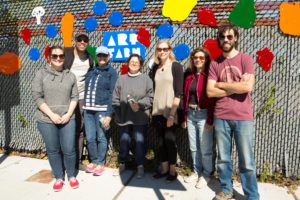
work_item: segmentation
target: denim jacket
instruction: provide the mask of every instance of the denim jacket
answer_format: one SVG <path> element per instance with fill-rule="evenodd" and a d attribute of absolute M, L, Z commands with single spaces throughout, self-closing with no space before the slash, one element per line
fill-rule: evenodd
<path fill-rule="evenodd" d="M 116 81 L 118 76 L 116 70 L 109 64 L 104 67 L 95 66 L 95 67 L 86 74 L 86 85 L 84 97 L 85 103 L 84 103 L 86 108 L 86 102 L 87 98 L 92 98 L 92 95 L 88 96 L 89 90 L 93 91 L 94 87 L 96 87 L 95 100 L 95 104 L 98 105 L 103 105 L 107 106 L 107 111 L 106 111 L 108 116 L 111 116 L 112 112 L 112 96 Z M 98 80 L 97 85 L 94 85 L 97 79 L 98 77 Z"/>

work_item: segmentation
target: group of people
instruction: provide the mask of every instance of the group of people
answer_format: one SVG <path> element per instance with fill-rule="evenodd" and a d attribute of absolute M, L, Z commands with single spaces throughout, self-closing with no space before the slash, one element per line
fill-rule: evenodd
<path fill-rule="evenodd" d="M 193 175 L 184 178 L 185 182 L 194 183 L 196 188 L 203 188 L 210 182 L 214 167 L 213 162 L 213 144 L 216 139 L 218 153 L 217 168 L 221 185 L 221 191 L 217 193 L 215 199 L 220 200 L 233 198 L 231 150 L 233 138 L 237 147 L 239 162 L 239 171 L 244 192 L 249 200 L 259 199 L 256 176 L 256 169 L 253 150 L 253 110 L 251 100 L 251 93 L 254 83 L 254 65 L 251 57 L 237 50 L 239 35 L 237 27 L 230 24 L 226 24 L 219 27 L 217 37 L 219 46 L 224 53 L 213 62 L 206 48 L 197 48 L 192 51 L 189 58 L 189 64 L 184 73 L 184 68 L 175 58 L 172 46 L 168 40 L 159 40 L 155 47 L 154 60 L 150 75 L 142 73 L 143 60 L 139 54 L 131 54 L 127 61 L 128 73 L 119 76 L 109 61 L 110 55 L 107 47 L 101 46 L 96 49 L 96 65 L 86 50 L 89 40 L 88 36 L 82 32 L 75 36 L 75 48 L 63 48 L 56 46 L 50 48 L 49 53 L 50 64 L 39 70 L 34 79 L 32 85 L 33 98 L 37 105 L 37 127 L 43 138 L 53 174 L 56 180 L 53 186 L 54 191 L 60 191 L 64 185 L 65 171 L 71 188 L 77 188 L 79 184 L 76 178 L 77 170 L 83 167 L 81 162 L 84 132 L 85 132 L 90 162 L 85 168 L 86 172 L 98 176 L 103 174 L 108 144 L 107 139 L 107 134 L 114 112 L 114 119 L 119 128 L 120 143 L 119 154 L 119 168 L 114 171 L 113 175 L 117 176 L 124 172 L 129 155 L 132 139 L 135 143 L 134 150 L 137 169 L 136 177 L 141 179 L 144 175 L 144 165 L 146 152 L 145 141 L 148 125 L 152 122 L 159 140 L 158 145 L 158 158 L 160 162 L 157 172 L 152 177 L 156 179 L 165 178 L 168 183 L 177 179 L 176 164 L 177 158 L 176 129 L 178 125 L 187 128 L 191 155 L 193 163 Z M 178 111 L 180 106 L 183 110 L 182 117 Z"/>

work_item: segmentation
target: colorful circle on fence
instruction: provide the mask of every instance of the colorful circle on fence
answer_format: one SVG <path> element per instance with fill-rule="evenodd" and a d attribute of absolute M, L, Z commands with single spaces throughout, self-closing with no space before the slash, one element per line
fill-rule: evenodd
<path fill-rule="evenodd" d="M 58 31 L 56 26 L 54 25 L 47 25 L 46 28 L 45 33 L 46 31 L 46 36 L 50 38 L 55 38 L 57 34 Z"/>
<path fill-rule="evenodd" d="M 134 12 L 140 12 L 145 6 L 145 0 L 131 0 L 130 3 L 130 9 Z"/>
<path fill-rule="evenodd" d="M 84 23 L 84 26 L 87 31 L 90 32 L 94 31 L 97 27 L 98 26 L 97 21 L 94 17 L 90 17 L 86 19 Z"/>
<path fill-rule="evenodd" d="M 190 49 L 188 45 L 184 44 L 180 44 L 175 47 L 174 48 L 174 53 L 177 60 L 181 60 L 186 59 L 189 55 L 190 53 Z"/>
<path fill-rule="evenodd" d="M 162 39 L 171 38 L 173 34 L 173 29 L 172 25 L 168 24 L 161 24 L 158 28 L 156 34 L 158 38 L 159 36 L 159 39 Z"/>
<path fill-rule="evenodd" d="M 121 25 L 123 21 L 123 16 L 121 12 L 112 12 L 110 16 L 109 15 L 109 20 L 110 24 L 116 27 Z"/>
<path fill-rule="evenodd" d="M 105 14 L 107 9 L 106 3 L 105 3 L 102 1 L 98 1 L 97 3 L 96 1 L 93 7 L 93 11 L 95 15 L 100 16 Z"/>
<path fill-rule="evenodd" d="M 87 50 L 87 51 L 92 57 L 95 63 L 97 63 L 96 54 L 96 48 L 98 47 L 94 47 L 89 45 L 86 50 Z"/>
<path fill-rule="evenodd" d="M 31 48 L 29 52 L 29 56 L 31 60 L 36 61 L 38 60 L 41 54 L 39 50 L 40 49 L 35 48 Z"/>

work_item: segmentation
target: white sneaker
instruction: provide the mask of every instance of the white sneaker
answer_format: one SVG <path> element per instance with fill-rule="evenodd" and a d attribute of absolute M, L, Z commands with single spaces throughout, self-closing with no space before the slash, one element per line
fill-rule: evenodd
<path fill-rule="evenodd" d="M 186 177 L 184 177 L 184 182 L 188 183 L 197 182 L 197 181 L 199 178 L 198 174 L 194 172 L 194 173 L 191 174 L 193 175 Z"/>
<path fill-rule="evenodd" d="M 126 164 L 122 163 L 120 164 L 118 169 L 114 170 L 113 175 L 114 176 L 120 176 L 121 173 L 125 171 L 125 165 Z"/>
<path fill-rule="evenodd" d="M 212 178 L 208 177 L 201 176 L 198 181 L 196 185 L 194 186 L 199 189 L 203 188 L 207 186 L 211 179 Z"/>
<path fill-rule="evenodd" d="M 143 165 L 139 165 L 137 168 L 137 173 L 136 178 L 141 179 L 139 178 L 143 178 L 144 174 L 144 166 Z"/>

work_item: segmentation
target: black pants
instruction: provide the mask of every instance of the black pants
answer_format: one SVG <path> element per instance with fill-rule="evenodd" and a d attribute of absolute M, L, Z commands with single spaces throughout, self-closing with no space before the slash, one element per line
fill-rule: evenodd
<path fill-rule="evenodd" d="M 169 162 L 170 165 L 175 165 L 177 160 L 177 155 L 176 134 L 176 126 L 174 125 L 171 127 L 166 127 L 167 119 L 161 115 L 158 116 L 153 116 L 153 121 L 157 135 L 159 140 L 158 147 L 158 155 L 160 162 Z"/>
<path fill-rule="evenodd" d="M 83 108 L 84 101 L 80 99 L 75 110 L 76 129 L 76 143 L 77 159 L 76 166 L 78 167 L 82 160 L 82 156 L 84 143 L 84 126 L 83 111 L 82 106 Z"/>

